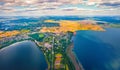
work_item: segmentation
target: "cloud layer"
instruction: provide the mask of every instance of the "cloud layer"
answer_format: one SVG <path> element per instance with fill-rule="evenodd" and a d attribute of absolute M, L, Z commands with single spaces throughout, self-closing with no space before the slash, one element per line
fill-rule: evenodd
<path fill-rule="evenodd" d="M 120 0 L 0 0 L 0 16 L 8 15 L 11 16 L 28 16 L 45 15 L 120 15 L 119 11 L 120 9 Z"/>

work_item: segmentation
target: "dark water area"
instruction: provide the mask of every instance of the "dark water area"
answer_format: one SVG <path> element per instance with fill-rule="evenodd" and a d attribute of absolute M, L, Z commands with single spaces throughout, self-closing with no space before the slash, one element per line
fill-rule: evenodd
<path fill-rule="evenodd" d="M 24 42 L 19 42 L 11 45 L 7 47 L 0 50 L 0 70 L 46 70 L 47 66 L 47 64 L 45 60 L 44 56 L 40 50 L 39 49 L 34 42 L 30 41 L 22 41 Z"/>
<path fill-rule="evenodd" d="M 74 41 L 74 51 L 76 54 L 76 55 L 83 66 L 84 69 L 87 70 L 120 70 L 120 29 L 118 28 L 109 28 L 104 32 L 88 31 L 78 31 Z"/>
<path fill-rule="evenodd" d="M 92 18 L 98 21 L 101 21 L 109 23 L 120 24 L 120 16 L 96 16 L 92 17 Z"/>

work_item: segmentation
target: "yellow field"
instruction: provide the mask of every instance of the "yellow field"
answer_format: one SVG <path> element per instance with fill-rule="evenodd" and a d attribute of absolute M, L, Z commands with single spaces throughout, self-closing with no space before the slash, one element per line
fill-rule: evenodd
<path fill-rule="evenodd" d="M 80 30 L 88 30 L 101 31 L 105 31 L 102 27 L 94 23 L 94 24 L 90 22 L 89 23 L 87 22 L 73 21 L 62 20 L 60 21 L 59 22 L 60 27 L 48 27 L 50 28 L 46 27 L 44 27 L 39 31 L 42 32 L 51 32 L 55 33 L 68 32 L 69 31 L 74 32 Z"/>
<path fill-rule="evenodd" d="M 7 37 L 15 36 L 16 35 L 20 34 L 20 32 L 15 30 L 13 31 L 9 31 L 0 33 L 0 38 Z"/>
<path fill-rule="evenodd" d="M 43 22 L 47 22 L 52 23 L 53 21 L 53 23 L 57 21 L 51 20 L 46 20 Z"/>

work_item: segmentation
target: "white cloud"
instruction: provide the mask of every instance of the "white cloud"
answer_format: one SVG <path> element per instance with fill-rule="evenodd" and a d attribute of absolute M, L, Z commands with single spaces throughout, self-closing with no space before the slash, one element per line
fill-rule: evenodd
<path fill-rule="evenodd" d="M 86 1 L 80 0 L 0 0 L 0 2 L 4 3 L 2 4 L 0 4 L 0 11 L 4 13 L 0 13 L 0 17 L 2 15 L 9 15 L 7 14 L 12 15 L 120 15 L 120 11 L 119 13 L 120 8 L 119 7 L 115 7 L 113 6 L 117 6 L 119 5 L 116 5 L 120 3 L 120 0 L 90 0 Z M 65 5 L 69 5 L 68 4 L 74 5 L 81 4 L 86 6 L 81 7 L 77 6 L 79 7 L 72 6 L 74 7 L 68 7 L 70 6 L 63 8 L 65 7 L 61 8 L 61 6 Z M 88 6 L 92 6 L 95 7 L 95 6 L 99 9 L 95 9 Z M 20 13 L 22 14 L 19 14 Z"/>

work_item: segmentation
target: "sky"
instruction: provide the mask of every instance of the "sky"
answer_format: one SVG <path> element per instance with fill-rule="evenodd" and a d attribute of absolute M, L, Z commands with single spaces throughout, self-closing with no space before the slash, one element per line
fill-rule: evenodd
<path fill-rule="evenodd" d="M 120 0 L 0 0 L 0 16 L 35 16 L 52 15 L 80 15 L 87 16 L 91 15 L 89 16 L 100 15 L 120 15 Z"/>

